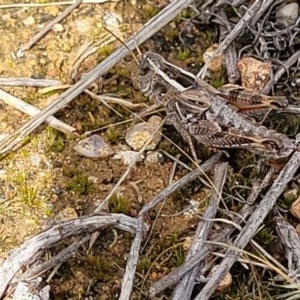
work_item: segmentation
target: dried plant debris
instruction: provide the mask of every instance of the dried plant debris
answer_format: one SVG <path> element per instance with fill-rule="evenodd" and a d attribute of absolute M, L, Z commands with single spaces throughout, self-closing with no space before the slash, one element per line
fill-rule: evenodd
<path fill-rule="evenodd" d="M 297 1 L 272 0 L 132 1 L 94 4 L 78 0 L 68 11 L 68 16 L 36 43 L 36 39 L 27 44 L 29 38 L 51 21 L 67 9 L 63 4 L 58 8 L 46 3 L 34 10 L 4 12 L 0 25 L 3 41 L 0 52 L 6 54 L 0 64 L 0 71 L 4 78 L 15 78 L 9 84 L 21 83 L 25 87 L 1 92 L 5 103 L 1 103 L 0 128 L 4 141 L 0 142 L 0 153 L 7 154 L 12 147 L 24 143 L 23 148 L 6 156 L 0 165 L 0 298 L 31 299 L 67 298 L 72 299 L 145 299 L 150 296 L 167 299 L 296 299 L 299 295 L 298 229 L 299 175 L 300 156 L 298 140 L 295 136 L 300 130 L 299 86 L 300 28 L 299 5 Z M 41 112 L 36 108 L 46 101 L 37 91 L 38 87 L 52 83 L 39 78 L 52 78 L 64 83 L 76 83 L 60 95 L 60 87 L 47 92 L 47 106 Z M 141 56 L 136 63 L 125 46 L 117 47 L 116 37 L 103 29 L 107 27 L 133 50 L 142 43 Z M 28 122 L 16 108 L 34 117 Z M 42 123 L 49 124 L 63 133 L 43 128 Z M 21 36 L 15 29 L 16 20 L 23 26 Z M 11 41 L 20 40 L 20 51 Z M 84 134 L 79 142 L 75 130 Z M 281 280 L 281 287 L 273 286 L 275 280 Z M 10 51 L 16 51 L 20 58 L 12 57 Z M 59 96 L 50 103 L 53 95 L 54 90 Z M 147 115 L 155 109 L 154 116 Z"/>

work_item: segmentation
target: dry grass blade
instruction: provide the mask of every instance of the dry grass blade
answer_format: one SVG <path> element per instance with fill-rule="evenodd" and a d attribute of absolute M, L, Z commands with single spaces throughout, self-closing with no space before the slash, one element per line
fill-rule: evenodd
<path fill-rule="evenodd" d="M 106 72 L 119 61 L 125 57 L 128 53 L 128 50 L 125 46 L 121 46 L 103 61 L 92 71 L 59 97 L 31 120 L 18 129 L 11 135 L 0 142 L 0 155 L 2 155 L 14 148 L 23 141 L 26 136 L 28 135 L 47 119 L 50 116 L 54 114 L 77 96 L 100 76 Z M 178 0 L 172 2 L 153 18 L 143 26 L 143 28 L 137 32 L 135 36 L 130 38 L 126 43 L 127 48 L 134 50 L 137 43 L 139 45 L 144 42 L 168 23 L 184 9 L 194 1 L 191 0 Z"/>

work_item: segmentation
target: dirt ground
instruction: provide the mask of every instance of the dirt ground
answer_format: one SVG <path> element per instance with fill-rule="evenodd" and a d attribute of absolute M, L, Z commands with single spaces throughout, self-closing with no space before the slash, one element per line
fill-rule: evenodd
<path fill-rule="evenodd" d="M 123 163 L 112 159 L 93 159 L 80 156 L 73 150 L 79 139 L 72 139 L 44 125 L 31 135 L 26 145 L 0 162 L 0 258 L 5 259 L 11 250 L 19 246 L 29 237 L 40 231 L 50 219 L 63 220 L 92 213 L 108 194 L 127 168 Z M 144 23 L 159 11 L 156 7 L 144 3 L 126 3 L 82 4 L 20 58 L 16 58 L 17 51 L 66 7 L 49 5 L 24 9 L 18 8 L 1 8 L 0 27 L 0 78 L 28 77 L 60 80 L 64 84 L 73 84 L 85 73 L 91 70 L 117 46 L 118 42 L 101 48 L 82 62 L 74 78 L 70 74 L 73 62 L 82 44 L 86 41 L 92 41 L 95 45 L 106 33 L 101 26 L 106 11 L 114 12 L 125 25 L 120 30 L 121 38 L 125 40 Z M 132 299 L 146 299 L 145 292 L 152 282 L 162 277 L 184 260 L 186 239 L 192 236 L 199 219 L 197 215 L 181 213 L 189 206 L 191 200 L 199 202 L 198 214 L 205 209 L 211 191 L 199 182 L 195 181 L 170 197 L 160 206 L 153 210 L 148 217 L 152 228 L 150 238 L 144 242 Z M 102 233 L 90 252 L 87 244 L 60 267 L 50 282 L 52 299 L 91 299 L 108 300 L 117 299 L 129 249 L 133 238 L 130 234 L 117 231 L 117 242 L 111 247 L 116 234 L 110 229 Z M 117 152 L 127 146 L 123 136 L 132 123 L 117 124 L 129 118 L 131 113 L 116 105 L 112 107 L 122 114 L 123 118 L 83 93 L 55 115 L 60 120 L 78 129 L 79 133 L 103 127 L 98 134 Z M 121 212 L 134 217 L 143 206 L 168 185 L 173 162 L 165 156 L 163 161 L 149 166 L 142 162 L 138 163 L 110 201 L 109 208 L 110 212 Z M 204 50 L 211 45 L 215 38 L 213 31 L 201 32 L 196 38 L 186 37 L 189 51 L 177 38 L 182 21 L 178 18 L 141 47 L 143 52 L 150 49 L 162 54 L 168 60 L 192 71 L 198 72 Z M 149 100 L 136 90 L 136 64 L 129 55 L 96 84 L 99 92 L 111 94 L 138 103 Z M 236 186 L 250 185 L 255 174 L 245 167 L 257 162 L 253 155 L 238 152 L 231 155 L 231 167 L 226 185 L 227 202 L 234 210 L 240 205 L 234 201 Z M 41 94 L 39 88 L 2 86 L 3 90 L 40 108 L 46 107 L 62 90 Z M 29 117 L 0 101 L 0 134 L 5 136 L 28 121 Z M 187 152 L 188 148 L 171 126 L 164 126 L 163 133 Z M 179 151 L 165 138 L 157 147 L 175 155 Z M 71 243 L 72 239 L 54 247 L 45 255 L 53 255 Z M 212 153 L 207 149 L 199 149 L 200 157 L 205 161 Z M 189 172 L 182 167 L 177 167 L 174 180 Z M 223 81 L 222 74 L 217 74 L 211 79 L 218 84 Z M 238 193 L 242 198 L 247 196 L 247 190 L 240 189 Z M 133 26 L 128 25 L 130 19 L 135 21 Z M 0 4 L 7 4 L 7 0 L 0 0 Z M 133 4 L 140 7 L 133 10 Z M 168 299 L 167 292 L 163 299 Z M 187 164 L 188 159 L 182 158 Z M 215 298 L 222 299 L 222 295 Z"/>

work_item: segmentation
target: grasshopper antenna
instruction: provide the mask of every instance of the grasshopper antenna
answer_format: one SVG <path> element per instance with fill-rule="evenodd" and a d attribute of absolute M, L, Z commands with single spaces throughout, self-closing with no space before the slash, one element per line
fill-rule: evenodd
<path fill-rule="evenodd" d="M 136 61 L 137 65 L 139 64 L 139 61 L 137 57 L 133 52 L 126 44 L 126 43 L 115 34 L 109 29 L 108 28 L 103 26 L 103 28 L 107 31 L 118 40 L 121 44 L 127 48 L 127 49 L 131 54 L 135 61 Z M 135 44 L 136 44 L 135 38 L 134 40 Z M 138 51 L 140 55 L 140 50 L 138 50 Z"/>

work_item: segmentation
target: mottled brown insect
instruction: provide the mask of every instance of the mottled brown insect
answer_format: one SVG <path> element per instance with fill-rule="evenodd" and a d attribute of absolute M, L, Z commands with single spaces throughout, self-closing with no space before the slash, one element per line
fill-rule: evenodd
<path fill-rule="evenodd" d="M 233 148 L 246 149 L 254 153 L 268 157 L 277 158 L 288 156 L 296 147 L 293 140 L 284 135 L 258 124 L 242 113 L 264 109 L 280 109 L 287 106 L 287 100 L 283 97 L 270 97 L 233 85 L 228 85 L 219 91 L 197 78 L 192 74 L 166 61 L 158 54 L 148 51 L 142 58 L 139 65 L 138 85 L 141 91 L 152 98 L 154 105 L 147 110 L 147 112 L 162 105 L 166 107 L 168 121 L 175 127 L 189 145 L 195 161 L 197 157 L 192 140 L 193 138 L 205 146 L 220 149 Z"/>

